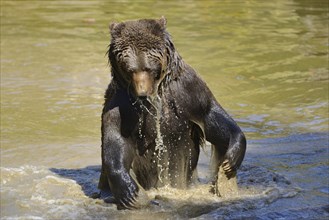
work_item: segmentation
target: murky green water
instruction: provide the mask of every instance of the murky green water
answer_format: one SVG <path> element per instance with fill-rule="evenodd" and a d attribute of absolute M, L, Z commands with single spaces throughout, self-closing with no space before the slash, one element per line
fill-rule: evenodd
<path fill-rule="evenodd" d="M 109 41 L 108 26 L 110 22 L 141 18 L 155 18 L 165 15 L 168 21 L 168 29 L 172 36 L 177 49 L 185 60 L 196 69 L 212 90 L 219 101 L 238 122 L 245 132 L 249 140 L 264 139 L 260 144 L 274 148 L 281 144 L 273 145 L 269 138 L 279 138 L 298 134 L 300 143 L 310 133 L 320 133 L 320 154 L 310 165 L 328 174 L 328 160 L 323 155 L 328 155 L 328 137 L 324 134 L 328 133 L 328 93 L 329 89 L 328 56 L 328 3 L 324 0 L 248 1 L 114 1 L 97 0 L 83 1 L 17 1 L 1 0 L 1 7 L 1 184 L 1 217 L 37 216 L 47 218 L 65 217 L 70 211 L 61 210 L 62 215 L 55 215 L 56 211 L 52 209 L 49 215 L 38 214 L 49 210 L 54 200 L 49 197 L 59 194 L 60 202 L 69 204 L 72 210 L 79 209 L 83 214 L 74 217 L 88 216 L 90 212 L 99 217 L 106 207 L 85 197 L 80 188 L 64 178 L 59 178 L 49 168 L 71 169 L 100 165 L 100 117 L 105 89 L 110 79 L 110 72 L 105 54 Z M 316 193 L 322 192 L 325 199 L 329 191 L 325 181 L 313 194 L 312 201 L 317 200 Z M 282 167 L 270 161 L 261 161 L 269 169 L 282 171 Z M 92 169 L 87 169 L 86 179 L 89 171 L 94 179 L 86 181 L 94 186 L 98 173 Z M 285 145 L 299 151 L 297 142 Z M 288 167 L 294 165 L 280 157 L 275 161 L 285 161 Z M 123 217 L 111 207 L 110 214 Z M 70 191 L 71 187 L 76 194 L 65 194 L 65 190 Z M 259 142 L 255 141 L 250 144 L 250 150 Z M 88 204 L 93 208 L 83 209 L 83 204 Z M 164 211 L 169 217 L 178 214 Z M 66 202 L 77 194 L 78 199 Z M 21 180 L 27 180 L 25 185 L 20 185 Z M 48 205 L 39 207 L 43 200 Z M 293 179 L 294 175 L 285 173 Z M 302 168 L 295 170 L 302 173 Z M 169 211 L 172 204 L 167 204 Z M 28 205 L 30 199 L 33 205 Z M 137 215 L 147 215 L 142 212 Z"/>

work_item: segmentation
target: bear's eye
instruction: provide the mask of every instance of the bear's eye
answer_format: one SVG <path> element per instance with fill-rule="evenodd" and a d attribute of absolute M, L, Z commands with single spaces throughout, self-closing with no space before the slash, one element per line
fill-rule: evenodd
<path fill-rule="evenodd" d="M 130 69 L 125 70 L 128 72 L 126 73 L 133 74 L 134 72 L 134 70 Z"/>
<path fill-rule="evenodd" d="M 143 71 L 150 73 L 153 71 L 149 68 L 145 67 L 144 69 L 143 67 Z"/>
<path fill-rule="evenodd" d="M 158 80 L 160 79 L 161 75 L 161 73 L 165 72 L 160 70 L 162 69 L 157 69 L 155 72 L 155 79 Z"/>
<path fill-rule="evenodd" d="M 132 74 L 137 71 L 132 67 L 130 66 L 126 66 L 125 68 L 125 72 L 129 74 Z"/>

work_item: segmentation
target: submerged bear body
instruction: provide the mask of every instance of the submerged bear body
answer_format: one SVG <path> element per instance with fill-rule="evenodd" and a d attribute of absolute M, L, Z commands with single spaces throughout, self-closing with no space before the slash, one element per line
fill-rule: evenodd
<path fill-rule="evenodd" d="M 165 27 L 165 18 L 157 20 L 148 19 L 112 24 L 110 28 L 112 38 L 108 54 L 112 69 L 112 80 L 106 92 L 102 118 L 102 171 L 99 184 L 101 190 L 109 189 L 112 193 L 119 208 L 137 208 L 143 205 L 143 190 L 168 185 L 173 187 L 184 188 L 191 184 L 197 176 L 196 170 L 200 149 L 205 140 L 209 141 L 213 146 L 214 151 L 213 170 L 215 180 L 220 165 L 228 177 L 234 176 L 244 157 L 246 146 L 246 140 L 239 127 L 218 103 L 209 89 L 192 68 L 186 64 L 177 52 Z"/>

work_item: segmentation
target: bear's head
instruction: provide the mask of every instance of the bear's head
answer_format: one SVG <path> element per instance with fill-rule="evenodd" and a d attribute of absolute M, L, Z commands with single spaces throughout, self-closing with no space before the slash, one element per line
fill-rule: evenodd
<path fill-rule="evenodd" d="M 175 51 L 174 46 L 167 31 L 165 30 L 166 24 L 166 19 L 163 17 L 159 19 L 147 19 L 123 22 L 121 23 L 114 23 L 110 24 L 111 42 L 108 53 L 110 62 L 112 67 L 112 74 L 113 80 L 116 80 L 119 85 L 127 89 L 137 97 L 142 98 L 148 97 L 152 98 L 157 95 L 159 86 L 166 76 L 171 75 L 178 75 L 181 57 Z"/>

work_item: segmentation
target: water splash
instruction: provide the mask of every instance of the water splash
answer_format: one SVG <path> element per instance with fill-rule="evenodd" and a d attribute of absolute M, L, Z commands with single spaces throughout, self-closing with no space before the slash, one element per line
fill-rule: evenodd
<path fill-rule="evenodd" d="M 155 117 L 153 114 L 155 121 L 156 131 L 156 135 L 155 144 L 156 144 L 154 153 L 157 159 L 158 174 L 158 178 L 160 182 L 164 184 L 168 183 L 168 171 L 169 167 L 168 152 L 167 146 L 164 145 L 163 136 L 161 132 L 161 125 L 162 111 L 163 105 L 161 97 L 158 94 L 156 97 L 152 99 L 148 98 L 148 100 L 155 109 L 156 111 Z"/>
<path fill-rule="evenodd" d="M 155 139 L 156 145 L 155 150 L 162 151 L 166 150 L 163 141 L 163 137 L 161 133 L 161 125 L 162 107 L 162 101 L 160 97 L 158 96 L 157 95 L 157 99 L 155 103 L 152 103 L 156 110 L 156 116 L 155 120 L 156 124 L 156 131 L 157 135 L 156 140 Z"/>
<path fill-rule="evenodd" d="M 117 211 L 115 204 L 105 204 L 102 200 L 89 198 L 85 193 L 97 190 L 97 183 L 100 171 L 100 167 L 90 167 L 75 169 L 49 169 L 45 167 L 25 166 L 17 168 L 12 168 L 0 167 L 2 176 L 1 183 L 1 199 L 8 198 L 2 201 L 2 208 L 1 219 L 12 219 L 12 217 L 18 215 L 25 219 L 32 215 L 41 219 L 98 219 L 121 218 L 128 219 L 137 215 L 142 219 L 153 214 L 152 219 L 174 219 L 200 217 L 201 219 L 216 218 L 230 219 L 230 217 L 260 210 L 265 207 L 281 198 L 292 198 L 299 192 L 298 188 L 284 177 L 262 167 L 257 167 L 250 165 L 244 165 L 241 170 L 238 179 L 238 183 L 240 186 L 239 193 L 231 197 L 227 198 L 219 197 L 209 193 L 209 184 L 197 184 L 188 189 L 177 189 L 166 186 L 160 188 L 147 191 L 147 195 L 155 201 L 150 207 L 139 211 L 129 212 Z M 321 216 L 323 212 L 316 215 Z"/>
<path fill-rule="evenodd" d="M 143 138 L 142 128 L 143 124 L 143 117 L 139 117 L 138 128 L 138 134 L 139 138 Z"/>

